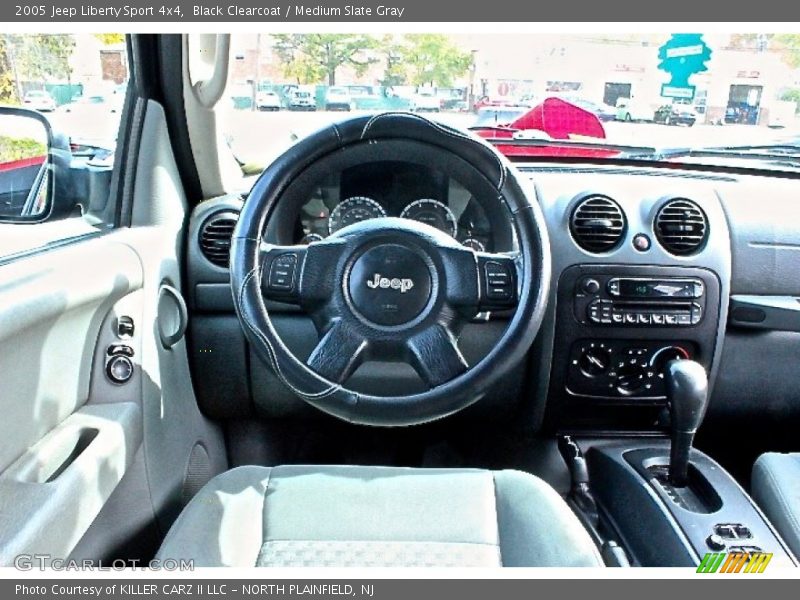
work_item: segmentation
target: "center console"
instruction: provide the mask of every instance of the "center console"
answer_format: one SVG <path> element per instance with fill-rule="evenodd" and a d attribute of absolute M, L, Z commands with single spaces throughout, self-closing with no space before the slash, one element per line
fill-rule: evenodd
<path fill-rule="evenodd" d="M 725 566 L 740 570 L 749 564 L 748 572 L 772 562 L 782 566 L 795 566 L 794 558 L 771 525 L 745 492 L 725 470 L 706 455 L 692 448 L 695 434 L 703 420 L 708 402 L 708 378 L 703 365 L 683 357 L 677 357 L 665 364 L 661 372 L 669 410 L 669 441 L 662 438 L 584 439 L 579 442 L 565 436 L 559 444 L 574 477 L 570 497 L 576 510 L 603 544 L 604 556 L 608 556 L 610 540 L 620 544 L 611 556 L 618 558 L 627 550 L 637 563 L 646 566 L 684 566 L 699 567 L 711 563 L 717 568 L 726 560 Z"/>
<path fill-rule="evenodd" d="M 794 565 L 794 558 L 748 495 L 723 468 L 706 455 L 692 448 L 694 434 L 703 419 L 708 400 L 708 377 L 717 343 L 720 314 L 720 281 L 715 273 L 698 267 L 582 264 L 565 268 L 558 281 L 553 369 L 551 375 L 550 414 L 562 435 L 568 435 L 571 451 L 565 458 L 580 481 L 573 481 L 573 505 L 601 541 L 615 540 L 635 564 L 647 566 L 699 566 L 708 553 L 752 555 L 756 553 L 769 553 L 774 564 Z"/>
<path fill-rule="evenodd" d="M 691 359 L 710 369 L 717 340 L 720 302 L 720 281 L 713 272 L 701 268 L 634 265 L 608 265 L 586 264 L 572 266 L 564 270 L 558 282 L 556 328 L 549 408 L 560 429 L 589 425 L 604 427 L 620 423 L 613 417 L 624 406 L 635 428 L 651 426 L 658 412 L 667 403 L 663 372 L 665 364 L 674 359 Z"/>
<path fill-rule="evenodd" d="M 771 554 L 770 561 L 773 566 L 795 566 L 794 559 L 771 525 L 747 494 L 721 466 L 698 450 L 691 450 L 687 485 L 677 487 L 669 480 L 670 444 L 667 440 L 639 438 L 620 440 L 586 438 L 579 442 L 586 455 L 592 490 L 598 506 L 599 519 L 607 530 L 606 537 L 618 540 L 631 556 L 634 564 L 645 566 L 677 566 L 698 567 L 709 552 L 729 555 L 762 553 Z"/>

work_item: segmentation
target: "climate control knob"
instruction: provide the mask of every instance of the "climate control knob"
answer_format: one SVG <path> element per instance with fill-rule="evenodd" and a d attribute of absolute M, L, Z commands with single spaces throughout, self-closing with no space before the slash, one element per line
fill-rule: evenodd
<path fill-rule="evenodd" d="M 691 358 L 689 352 L 681 346 L 667 346 L 660 349 L 654 353 L 651 359 L 650 364 L 651 369 L 663 379 L 663 374 L 667 364 L 673 360 L 683 360 Z"/>
<path fill-rule="evenodd" d="M 607 372 L 611 364 L 611 352 L 602 344 L 596 345 L 592 345 L 584 349 L 579 358 L 578 365 L 583 374 L 589 377 L 597 377 Z"/>
<path fill-rule="evenodd" d="M 619 369 L 616 381 L 616 388 L 619 393 L 627 396 L 635 394 L 644 388 L 647 382 L 646 375 L 646 369 L 642 366 L 638 364 L 627 364 Z"/>

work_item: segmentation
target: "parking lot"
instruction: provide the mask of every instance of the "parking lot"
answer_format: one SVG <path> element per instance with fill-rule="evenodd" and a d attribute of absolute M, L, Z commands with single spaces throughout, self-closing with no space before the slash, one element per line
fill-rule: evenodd
<path fill-rule="evenodd" d="M 220 112 L 220 125 L 228 141 L 241 161 L 263 163 L 286 146 L 294 136 L 300 137 L 327 124 L 359 113 L 318 111 L 312 112 L 294 112 L 283 110 L 276 112 L 257 112 L 246 110 L 229 110 Z M 774 130 L 766 127 L 743 125 L 710 125 L 698 124 L 691 127 L 641 123 L 608 122 L 604 124 L 607 140 L 615 144 L 664 147 L 717 146 L 769 143 L 798 131 L 787 129 Z M 68 113 L 58 110 L 47 115 L 55 129 L 84 140 L 114 140 L 120 115 L 99 110 L 79 113 Z M 443 112 L 427 116 L 463 130 L 475 123 L 475 114 Z"/>
<path fill-rule="evenodd" d="M 245 161 L 260 161 L 281 147 L 294 135 L 301 136 L 324 125 L 357 113 L 325 112 L 291 112 L 287 111 L 271 112 L 232 111 L 222 116 L 222 124 L 232 146 L 239 157 Z M 718 125 L 671 126 L 649 123 L 608 122 L 603 124 L 609 143 L 663 147 L 686 146 L 717 146 L 768 143 L 790 134 L 790 129 L 776 130 L 765 127 L 744 125 Z M 466 128 L 475 123 L 475 114 L 443 112 L 427 116 L 458 128 Z"/>

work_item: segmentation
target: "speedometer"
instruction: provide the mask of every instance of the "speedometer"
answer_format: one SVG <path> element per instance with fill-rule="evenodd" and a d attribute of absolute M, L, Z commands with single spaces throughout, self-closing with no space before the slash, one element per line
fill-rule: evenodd
<path fill-rule="evenodd" d="M 356 196 L 345 199 L 341 202 L 331 211 L 328 223 L 329 234 L 332 234 L 341 229 L 349 225 L 374 218 L 386 217 L 386 213 L 379 203 L 370 198 L 363 196 Z"/>
<path fill-rule="evenodd" d="M 427 224 L 455 238 L 457 234 L 457 221 L 452 211 L 439 200 L 423 198 L 415 201 L 405 207 L 400 216 L 404 218 L 413 220 Z"/>

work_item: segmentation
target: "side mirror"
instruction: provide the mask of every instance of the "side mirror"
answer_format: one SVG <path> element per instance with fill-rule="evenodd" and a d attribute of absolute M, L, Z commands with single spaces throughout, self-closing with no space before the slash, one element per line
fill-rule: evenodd
<path fill-rule="evenodd" d="M 36 222 L 44 220 L 49 216 L 52 205 L 54 180 L 52 155 L 53 137 L 49 122 L 44 116 L 33 110 L 9 107 L 0 107 L 0 221 L 11 222 Z"/>

